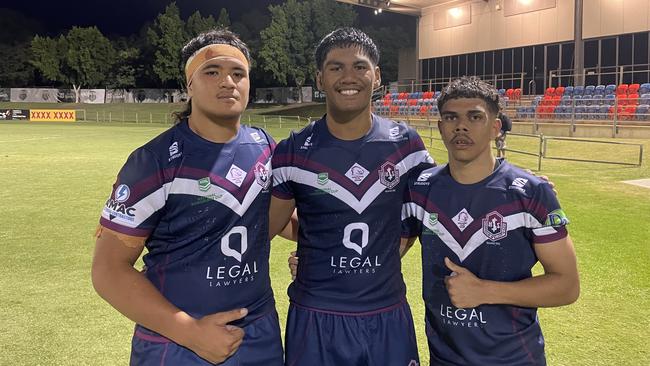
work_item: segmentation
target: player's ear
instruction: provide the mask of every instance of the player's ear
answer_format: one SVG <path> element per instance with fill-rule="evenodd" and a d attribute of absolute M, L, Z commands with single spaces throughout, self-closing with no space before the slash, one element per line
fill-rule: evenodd
<path fill-rule="evenodd" d="M 492 135 L 492 139 L 494 139 L 499 136 L 499 135 L 501 131 L 502 123 L 501 119 L 497 116 L 494 120 L 491 131 Z"/>
<path fill-rule="evenodd" d="M 189 100 L 193 95 L 193 90 L 191 82 L 187 85 L 187 94 Z"/>
<path fill-rule="evenodd" d="M 381 84 L 381 74 L 379 66 L 375 66 L 374 72 L 375 76 L 375 82 L 373 86 L 373 88 L 378 88 Z"/>

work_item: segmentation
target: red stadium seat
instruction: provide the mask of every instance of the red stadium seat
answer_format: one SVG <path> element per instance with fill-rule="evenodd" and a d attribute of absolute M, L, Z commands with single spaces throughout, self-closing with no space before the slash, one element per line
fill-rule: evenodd
<path fill-rule="evenodd" d="M 559 87 L 555 88 L 555 92 L 554 95 L 556 96 L 560 96 L 560 97 L 564 94 L 565 88 L 561 86 L 557 86 Z"/>
<path fill-rule="evenodd" d="M 561 95 L 556 95 L 552 97 L 552 105 L 555 106 L 559 105 L 561 101 Z M 560 88 L 559 86 L 558 89 Z M 557 88 L 556 91 L 557 93 Z"/>
<path fill-rule="evenodd" d="M 521 88 L 516 88 L 514 91 L 514 99 L 518 99 L 517 100 L 521 99 L 521 96 L 522 92 Z"/>
<path fill-rule="evenodd" d="M 408 93 L 402 92 L 404 93 L 399 93 L 398 98 L 399 99 L 407 99 L 408 97 Z"/>
<path fill-rule="evenodd" d="M 555 92 L 555 88 L 551 87 L 547 88 L 545 92 L 545 96 L 552 96 Z"/>
<path fill-rule="evenodd" d="M 635 93 L 629 93 L 630 91 L 630 89 L 628 89 L 628 97 L 627 95 L 628 101 L 627 105 L 633 105 L 635 106 L 639 104 L 639 95 Z"/>
<path fill-rule="evenodd" d="M 430 106 L 424 106 L 420 107 L 420 114 L 422 115 L 426 115 L 428 113 L 429 107 Z"/>
<path fill-rule="evenodd" d="M 383 104 L 384 106 L 388 106 L 391 105 L 391 99 L 383 99 Z"/>
<path fill-rule="evenodd" d="M 616 94 L 619 95 L 627 95 L 628 89 L 628 85 L 626 84 L 619 84 L 616 90 Z"/>
<path fill-rule="evenodd" d="M 513 99 L 514 89 L 510 88 L 506 90 L 506 94 L 505 94 L 509 99 Z"/>
<path fill-rule="evenodd" d="M 628 94 L 637 94 L 640 88 L 640 85 L 638 84 L 630 84 L 628 88 Z"/>
<path fill-rule="evenodd" d="M 417 104 L 417 99 L 408 99 L 407 105 L 412 106 L 418 105 Z"/>

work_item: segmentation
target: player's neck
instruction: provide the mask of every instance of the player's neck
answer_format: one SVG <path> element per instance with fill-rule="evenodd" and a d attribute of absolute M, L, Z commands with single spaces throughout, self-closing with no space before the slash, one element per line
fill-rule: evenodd
<path fill-rule="evenodd" d="M 328 107 L 327 110 L 326 124 L 329 131 L 336 138 L 343 140 L 356 140 L 361 138 L 366 135 L 372 126 L 372 115 L 369 108 L 362 110 L 361 112 L 352 114 L 348 113 L 338 112 Z"/>
<path fill-rule="evenodd" d="M 202 114 L 193 112 L 188 119 L 188 123 L 191 130 L 199 136 L 206 140 L 216 143 L 226 143 L 232 140 L 237 136 L 240 126 L 240 122 L 239 118 L 228 120 L 217 120 L 211 119 Z"/>
<path fill-rule="evenodd" d="M 455 160 L 450 155 L 449 166 L 450 173 L 454 180 L 462 184 L 472 184 L 480 182 L 492 174 L 495 168 L 496 163 L 496 159 L 491 152 L 481 155 L 475 159 L 467 162 Z"/>

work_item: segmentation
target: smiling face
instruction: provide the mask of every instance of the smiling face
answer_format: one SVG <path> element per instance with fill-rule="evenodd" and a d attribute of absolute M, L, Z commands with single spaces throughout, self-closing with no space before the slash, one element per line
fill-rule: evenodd
<path fill-rule="evenodd" d="M 317 72 L 317 87 L 326 93 L 328 114 L 335 116 L 337 120 L 344 121 L 363 112 L 370 113 L 370 104 L 373 89 L 380 84 L 380 68 L 373 64 L 369 57 L 362 52 L 358 47 L 347 47 L 343 48 L 333 48 L 327 53 L 322 69 Z"/>
<path fill-rule="evenodd" d="M 239 59 L 232 57 L 218 57 L 208 61 L 196 71 L 188 88 L 188 94 L 191 99 L 193 113 L 197 112 L 213 120 L 239 120 L 247 105 L 250 86 L 248 67 Z"/>
<path fill-rule="evenodd" d="M 448 151 L 450 162 L 469 163 L 483 157 L 491 157 L 491 144 L 500 131 L 501 123 L 489 109 L 484 100 L 479 98 L 458 98 L 447 101 L 440 112 L 441 116 L 438 126 L 442 139 Z"/>

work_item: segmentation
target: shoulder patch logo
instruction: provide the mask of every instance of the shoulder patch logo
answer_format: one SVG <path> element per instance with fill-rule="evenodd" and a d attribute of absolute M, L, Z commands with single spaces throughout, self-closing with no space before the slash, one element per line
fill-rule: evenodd
<path fill-rule="evenodd" d="M 178 143 L 179 142 L 175 141 L 168 147 L 170 157 L 169 157 L 168 161 L 170 161 L 177 158 L 181 156 L 182 154 L 179 149 Z"/>
<path fill-rule="evenodd" d="M 394 127 L 389 129 L 389 138 L 394 139 L 399 138 L 400 136 L 399 127 Z"/>
<path fill-rule="evenodd" d="M 226 179 L 234 184 L 240 188 L 243 182 L 246 177 L 247 173 L 240 168 L 234 164 L 233 164 L 226 175 Z"/>
<path fill-rule="evenodd" d="M 547 218 L 545 222 L 545 226 L 550 226 L 555 227 L 564 226 L 568 224 L 569 220 L 566 215 L 562 209 L 556 209 L 547 215 Z"/>
<path fill-rule="evenodd" d="M 127 201 L 130 196 L 130 188 L 125 184 L 120 184 L 115 191 L 114 197 L 116 201 L 121 203 Z"/>
<path fill-rule="evenodd" d="M 271 181 L 269 171 L 266 167 L 265 165 L 260 162 L 258 162 L 257 164 L 256 162 L 255 171 L 254 169 L 255 174 L 256 182 L 266 190 L 269 186 Z"/>
<path fill-rule="evenodd" d="M 431 177 L 433 173 L 421 173 L 418 177 L 414 185 L 430 185 L 430 182 L 428 182 L 429 178 Z"/>
<path fill-rule="evenodd" d="M 452 220 L 456 225 L 461 232 L 467 228 L 473 221 L 475 219 L 473 219 L 465 208 L 463 208 L 457 215 L 452 218 Z"/>
<path fill-rule="evenodd" d="M 251 133 L 250 134 L 250 135 L 253 139 L 254 141 L 259 143 L 260 141 L 261 143 L 262 139 L 258 133 L 257 132 L 253 132 Z"/>
<path fill-rule="evenodd" d="M 513 189 L 517 190 L 521 192 L 525 192 L 524 186 L 525 187 L 528 181 L 528 179 L 519 177 L 515 179 L 514 179 L 509 187 L 509 189 Z"/>
<path fill-rule="evenodd" d="M 482 219 L 482 229 L 483 233 L 487 236 L 489 240 L 494 241 L 507 237 L 507 223 L 504 221 L 503 216 L 496 211 L 493 211 L 488 214 Z"/>
<path fill-rule="evenodd" d="M 389 162 L 385 162 L 379 169 L 379 175 L 380 183 L 385 186 L 389 189 L 391 189 L 398 185 L 400 181 L 399 170 L 393 163 Z"/>
<path fill-rule="evenodd" d="M 309 135 L 311 136 L 308 136 L 303 144 L 300 148 L 301 149 L 305 150 L 309 149 L 312 145 L 311 141 L 313 134 Z"/>
<path fill-rule="evenodd" d="M 366 178 L 369 173 L 370 172 L 357 163 L 354 163 L 350 169 L 345 173 L 345 176 L 349 178 L 351 180 L 356 184 L 358 185 Z"/>

